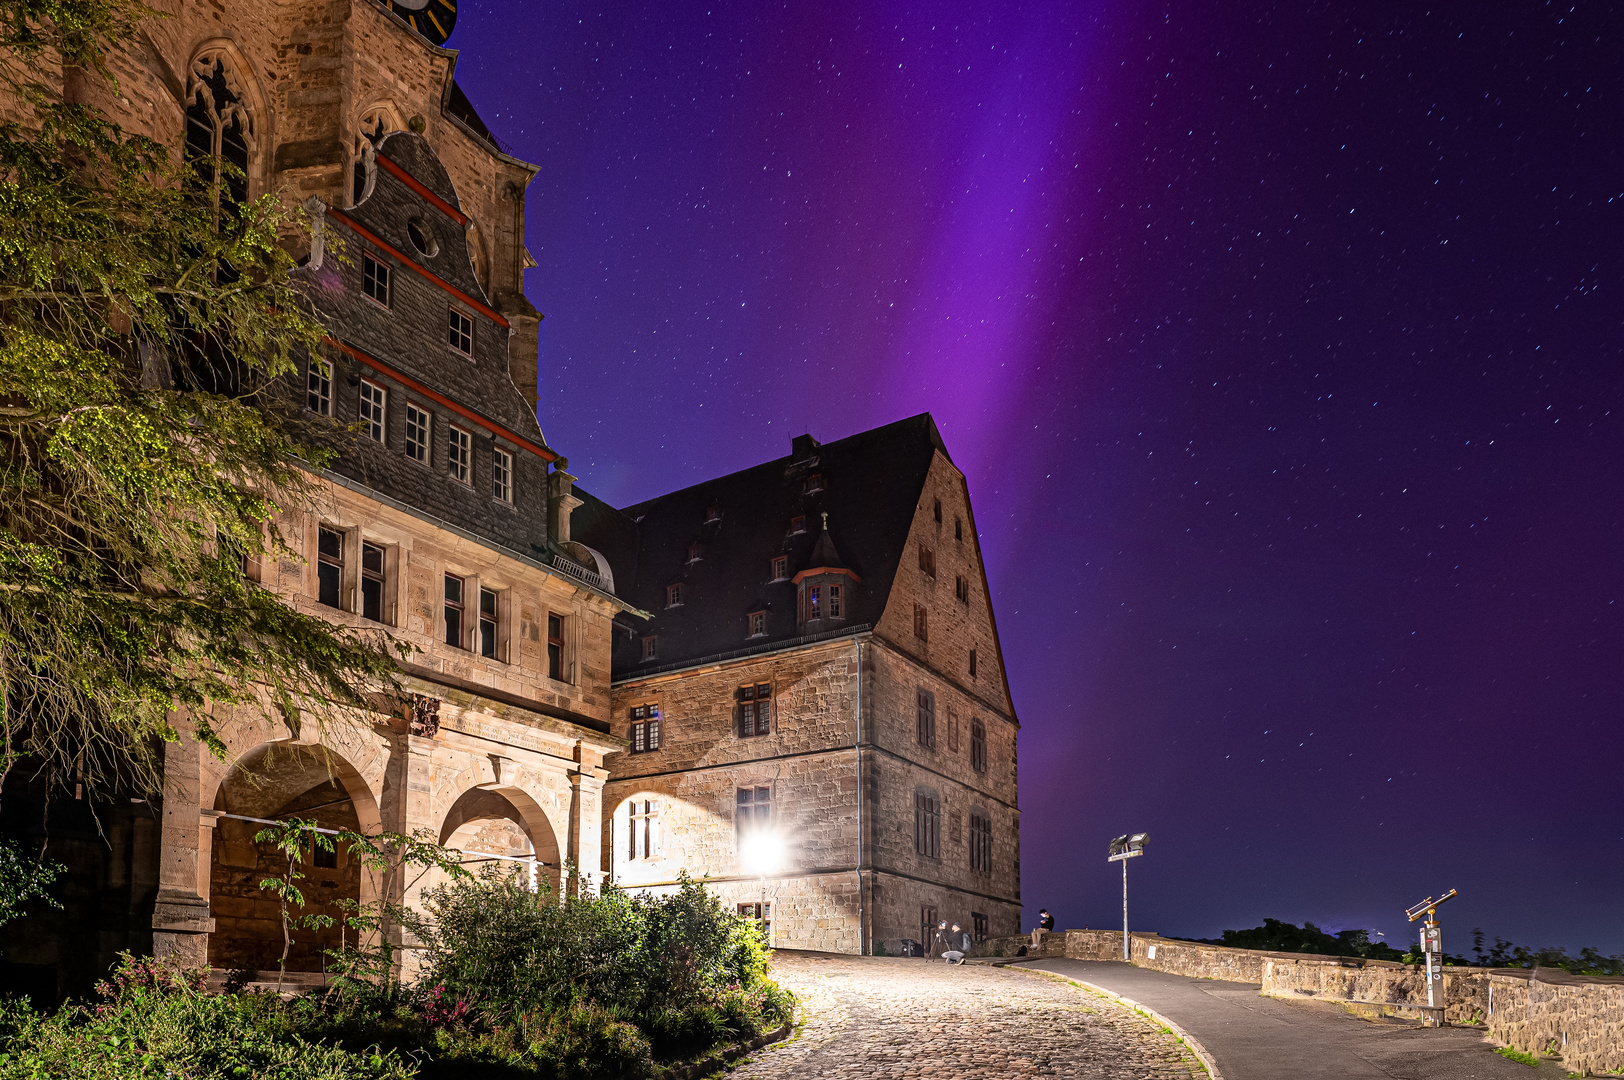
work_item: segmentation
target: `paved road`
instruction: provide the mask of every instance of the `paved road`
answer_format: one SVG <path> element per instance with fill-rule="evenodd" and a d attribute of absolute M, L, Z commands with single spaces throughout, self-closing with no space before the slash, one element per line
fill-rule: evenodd
<path fill-rule="evenodd" d="M 1369 1080 L 1523 1080 L 1566 1075 L 1549 1061 L 1535 1070 L 1497 1056 L 1478 1032 L 1458 1028 L 1426 1029 L 1400 1022 L 1378 1023 L 1357 1018 L 1328 1003 L 1262 998 L 1256 985 L 1187 978 L 1110 961 L 1039 960 L 1021 966 L 1053 972 L 1112 991 L 1161 1013 L 1201 1042 L 1226 1080 Z"/>
<path fill-rule="evenodd" d="M 729 1075 L 729 1080 L 811 1080 L 815 1078 L 928 1078 L 932 1080 L 1000 1080 L 1004 1078 L 1066 1077 L 1087 1080 L 1205 1080 L 1205 1072 L 1185 1047 L 1156 1024 L 1108 999 L 1047 977 L 987 966 L 953 966 L 917 959 L 836 956 L 780 951 L 773 956 L 772 975 L 802 997 L 806 1020 L 797 1038 L 763 1049 Z"/>

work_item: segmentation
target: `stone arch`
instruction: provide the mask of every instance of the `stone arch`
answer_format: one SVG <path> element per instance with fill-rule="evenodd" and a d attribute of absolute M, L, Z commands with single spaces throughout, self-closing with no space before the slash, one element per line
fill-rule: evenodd
<path fill-rule="evenodd" d="M 220 778 L 211 796 L 214 824 L 209 877 L 210 910 L 217 926 L 209 941 L 209 963 L 218 967 L 264 969 L 275 966 L 282 949 L 280 914 L 276 899 L 258 884 L 264 877 L 279 876 L 286 866 L 283 857 L 253 839 L 267 821 L 308 818 L 325 828 L 378 832 L 381 821 L 377 799 L 356 768 L 338 752 L 320 744 L 280 740 L 260 744 L 238 756 Z M 307 898 L 302 914 L 323 914 L 337 920 L 344 914 L 341 901 L 370 902 L 378 898 L 382 880 L 337 844 L 331 853 L 314 849 L 300 858 L 301 888 Z M 320 971 L 324 964 L 323 950 L 339 944 L 341 931 L 333 929 L 295 931 L 288 963 L 292 971 Z"/>
<path fill-rule="evenodd" d="M 537 883 L 544 879 L 556 891 L 561 883 L 562 848 L 546 811 L 519 786 L 492 784 L 471 787 L 463 791 L 449 808 L 440 830 L 439 843 L 463 851 L 473 859 L 487 858 L 491 855 L 534 855 L 540 864 L 535 877 Z M 469 863 L 470 868 L 477 868 L 478 863 Z M 506 850 L 499 849 L 505 840 Z"/>
<path fill-rule="evenodd" d="M 245 160 L 241 163 L 247 179 L 246 198 L 266 190 L 268 172 L 265 149 L 269 144 L 272 115 L 269 103 L 248 60 L 235 43 L 222 37 L 203 41 L 195 47 L 185 68 L 187 80 L 184 101 L 186 134 L 185 145 L 201 150 L 202 131 L 193 131 L 199 107 L 212 116 L 216 127 L 209 140 L 214 152 L 220 152 L 227 136 L 234 133 L 242 142 Z"/>

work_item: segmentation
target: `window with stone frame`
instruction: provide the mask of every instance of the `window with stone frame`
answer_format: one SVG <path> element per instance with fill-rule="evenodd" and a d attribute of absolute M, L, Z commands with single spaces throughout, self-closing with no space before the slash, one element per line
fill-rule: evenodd
<path fill-rule="evenodd" d="M 971 724 L 971 763 L 974 770 L 978 772 L 985 772 L 987 768 L 987 744 L 985 724 L 980 719 L 972 719 Z"/>
<path fill-rule="evenodd" d="M 973 940 L 978 943 L 987 940 L 989 933 L 989 919 L 987 914 L 980 912 L 971 912 Z"/>
<path fill-rule="evenodd" d="M 406 407 L 406 456 L 420 464 L 429 465 L 431 456 L 432 417 L 430 413 L 409 402 Z"/>
<path fill-rule="evenodd" d="M 186 100 L 183 158 L 192 169 L 188 183 L 209 190 L 216 217 L 216 227 L 224 227 L 228 218 L 236 218 L 240 206 L 247 201 L 250 158 L 255 136 L 253 117 L 246 105 L 243 90 L 226 56 L 213 52 L 201 54 L 192 64 Z M 223 166 L 217 184 L 216 168 Z"/>
<path fill-rule="evenodd" d="M 955 810 L 948 813 L 949 829 L 949 842 L 956 845 L 962 841 L 962 816 L 960 812 Z"/>
<path fill-rule="evenodd" d="M 547 615 L 547 653 L 548 677 L 557 681 L 568 681 L 569 675 L 566 651 L 565 630 L 565 616 L 550 611 Z"/>
<path fill-rule="evenodd" d="M 934 579 L 936 575 L 936 567 L 933 549 L 926 545 L 921 543 L 918 549 L 918 555 L 919 569 L 928 577 Z"/>
<path fill-rule="evenodd" d="M 738 730 L 740 737 L 751 737 L 771 733 L 772 685 L 764 682 L 740 687 L 737 692 L 739 721 Z"/>
<path fill-rule="evenodd" d="M 341 531 L 323 526 L 318 528 L 318 556 L 317 567 L 318 589 L 318 602 L 327 606 L 342 609 L 342 588 L 345 564 L 345 537 Z"/>
<path fill-rule="evenodd" d="M 658 706 L 653 704 L 638 705 L 630 709 L 630 753 L 642 753 L 658 750 L 660 746 L 662 719 Z"/>
<path fill-rule="evenodd" d="M 992 870 L 992 828 L 990 816 L 985 811 L 972 810 L 970 817 L 970 834 L 969 859 L 971 871 L 989 875 Z"/>
<path fill-rule="evenodd" d="M 383 546 L 364 541 L 361 545 L 361 614 L 365 619 L 383 622 L 386 561 L 386 551 Z"/>
<path fill-rule="evenodd" d="M 961 603 L 967 605 L 969 600 L 969 583 L 968 578 L 963 575 L 956 575 L 955 582 L 955 595 L 957 600 Z"/>
<path fill-rule="evenodd" d="M 736 841 L 740 844 L 757 832 L 771 828 L 771 788 L 764 786 L 737 788 L 735 820 L 736 830 Z"/>
<path fill-rule="evenodd" d="M 919 745 L 933 750 L 936 744 L 935 699 L 933 692 L 924 688 L 916 688 L 916 740 Z"/>
<path fill-rule="evenodd" d="M 321 416 L 332 417 L 332 385 L 333 371 L 330 361 L 317 357 L 310 357 L 307 368 L 307 408 Z"/>
<path fill-rule="evenodd" d="M 977 650 L 973 648 L 969 650 L 968 661 L 968 672 L 971 679 L 977 678 Z"/>
<path fill-rule="evenodd" d="M 934 792 L 916 791 L 914 799 L 915 811 L 915 823 L 914 836 L 916 853 L 927 858 L 940 858 L 940 800 Z"/>
<path fill-rule="evenodd" d="M 500 646 L 499 635 L 500 624 L 498 615 L 500 600 L 498 591 L 482 586 L 480 590 L 478 619 L 479 641 L 479 651 L 482 656 L 497 660 Z"/>
<path fill-rule="evenodd" d="M 659 858 L 661 849 L 661 833 L 658 801 L 650 799 L 634 800 L 628 804 L 628 859 L 633 860 L 646 860 Z"/>
<path fill-rule="evenodd" d="M 955 525 L 954 530 L 956 542 L 962 542 L 963 538 L 963 524 L 961 518 L 955 516 Z"/>
<path fill-rule="evenodd" d="M 943 521 L 943 510 L 941 500 L 938 498 L 933 501 L 933 517 L 936 524 L 940 525 Z"/>
<path fill-rule="evenodd" d="M 928 641 L 928 616 L 927 609 L 922 605 L 914 604 L 914 636 L 921 641 Z"/>
<path fill-rule="evenodd" d="M 947 715 L 947 748 L 952 753 L 958 753 L 960 749 L 959 718 L 953 710 L 949 709 Z"/>
<path fill-rule="evenodd" d="M 386 413 L 387 391 L 383 386 L 367 379 L 363 379 L 360 384 L 359 395 L 358 416 L 366 437 L 380 444 L 386 442 Z"/>
<path fill-rule="evenodd" d="M 462 577 L 448 573 L 444 575 L 443 592 L 443 608 L 445 635 L 444 641 L 453 647 L 463 648 L 465 639 L 464 630 L 465 604 L 464 597 L 465 581 Z"/>

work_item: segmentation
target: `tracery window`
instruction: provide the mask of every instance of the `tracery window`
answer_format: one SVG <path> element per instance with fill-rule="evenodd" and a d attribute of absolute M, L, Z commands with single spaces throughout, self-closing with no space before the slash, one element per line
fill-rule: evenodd
<path fill-rule="evenodd" d="M 211 188 L 215 208 L 228 210 L 248 199 L 248 170 L 254 143 L 253 117 L 246 107 L 241 87 L 225 56 L 214 52 L 202 54 L 193 62 L 187 96 L 184 158 L 190 164 L 199 185 Z M 216 185 L 216 161 L 226 166 L 220 183 Z"/>

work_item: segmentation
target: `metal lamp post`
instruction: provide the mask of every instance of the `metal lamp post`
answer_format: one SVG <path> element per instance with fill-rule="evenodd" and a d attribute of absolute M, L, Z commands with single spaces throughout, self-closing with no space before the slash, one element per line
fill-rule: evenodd
<path fill-rule="evenodd" d="M 1142 855 L 1145 845 L 1148 841 L 1148 833 L 1123 834 L 1110 842 L 1108 862 L 1121 862 L 1123 884 L 1124 960 L 1131 963 L 1128 910 L 1127 871 L 1127 860 Z"/>

